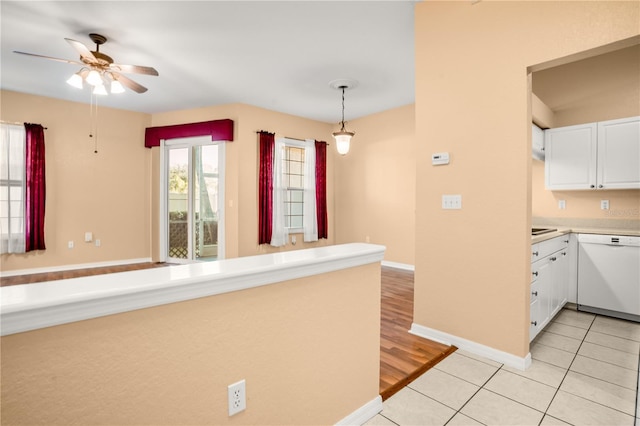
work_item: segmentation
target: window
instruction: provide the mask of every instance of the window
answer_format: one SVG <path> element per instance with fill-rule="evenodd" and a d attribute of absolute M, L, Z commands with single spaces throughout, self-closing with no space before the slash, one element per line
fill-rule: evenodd
<path fill-rule="evenodd" d="M 315 180 L 315 140 L 300 141 L 286 138 L 280 138 L 275 141 L 273 176 L 273 200 L 272 231 L 271 246 L 281 246 L 287 243 L 289 233 L 304 233 L 304 241 L 317 241 L 316 185 Z"/>
<path fill-rule="evenodd" d="M 1 124 L 0 151 L 0 253 L 25 253 L 25 163 L 26 159 L 25 150 L 26 133 L 23 125 Z"/>
<path fill-rule="evenodd" d="M 288 232 L 303 232 L 305 242 L 316 241 L 320 238 L 328 239 L 326 183 L 326 142 L 308 139 L 304 141 L 283 138 L 275 139 L 274 134 L 266 131 L 259 131 L 258 204 L 258 244 L 269 244 L 278 248 L 288 243 Z M 303 225 L 300 229 L 300 219 Z"/>
<path fill-rule="evenodd" d="M 285 208 L 284 209 L 285 227 L 292 231 L 302 232 L 303 227 L 304 205 L 304 167 L 305 149 L 298 147 L 285 145 L 284 150 L 282 171 L 283 169 L 283 179 L 286 189 L 286 193 L 284 199 Z"/>

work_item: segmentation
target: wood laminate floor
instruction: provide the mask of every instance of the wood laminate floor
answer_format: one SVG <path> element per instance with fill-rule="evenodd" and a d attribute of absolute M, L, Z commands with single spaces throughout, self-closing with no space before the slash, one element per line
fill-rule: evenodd
<path fill-rule="evenodd" d="M 381 291 L 382 295 L 381 304 L 380 374 L 379 392 L 384 401 L 454 351 L 456 347 L 451 347 L 412 335 L 408 332 L 413 320 L 413 292 L 414 276 L 413 272 L 390 268 L 382 267 Z M 134 264 L 74 270 L 14 276 L 0 278 L 0 286 L 24 284 L 135 270 L 168 266 L 164 263 L 138 263 Z"/>
<path fill-rule="evenodd" d="M 379 391 L 384 401 L 388 398 L 421 375 L 447 356 L 455 351 L 455 347 L 448 346 L 419 337 L 409 333 L 413 320 L 414 280 L 414 272 L 382 267 L 381 294 L 381 327 L 380 382 Z"/>

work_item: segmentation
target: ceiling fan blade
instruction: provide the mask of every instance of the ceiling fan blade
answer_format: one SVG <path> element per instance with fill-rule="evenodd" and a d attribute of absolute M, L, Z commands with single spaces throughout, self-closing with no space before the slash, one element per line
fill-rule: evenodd
<path fill-rule="evenodd" d="M 71 64 L 82 65 L 86 65 L 82 63 L 81 62 L 69 60 L 58 58 L 41 55 L 37 54 L 29 53 L 18 51 L 12 51 L 15 53 L 30 56 L 57 61 Z"/>
<path fill-rule="evenodd" d="M 96 62 L 97 60 L 91 51 L 82 43 L 72 39 L 66 38 L 64 39 L 79 53 L 81 58 L 85 59 L 91 62 Z"/>
<path fill-rule="evenodd" d="M 138 93 L 143 93 L 147 91 L 148 89 L 134 81 L 123 75 L 115 73 L 113 73 L 115 79 L 130 89 Z"/>
<path fill-rule="evenodd" d="M 158 76 L 158 71 L 151 67 L 134 65 L 120 64 L 114 64 L 116 63 L 110 65 L 110 68 L 114 69 L 115 71 L 127 73 L 133 73 L 149 75 Z"/>

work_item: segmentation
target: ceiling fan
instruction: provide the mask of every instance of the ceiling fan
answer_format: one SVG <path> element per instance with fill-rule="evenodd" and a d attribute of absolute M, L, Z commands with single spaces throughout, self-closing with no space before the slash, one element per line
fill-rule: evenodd
<path fill-rule="evenodd" d="M 106 95 L 105 83 L 109 84 L 111 93 L 119 93 L 124 92 L 124 86 L 138 93 L 143 93 L 149 90 L 121 73 L 133 73 L 158 76 L 158 72 L 152 67 L 134 65 L 116 64 L 111 57 L 99 51 L 100 46 L 106 42 L 107 38 L 99 34 L 92 33 L 88 35 L 96 45 L 96 50 L 92 51 L 80 42 L 69 38 L 64 39 L 80 54 L 80 61 L 69 60 L 18 51 L 13 51 L 15 53 L 83 66 L 80 70 L 69 78 L 66 83 L 78 88 L 83 88 L 83 80 L 95 88 L 92 93 Z"/>

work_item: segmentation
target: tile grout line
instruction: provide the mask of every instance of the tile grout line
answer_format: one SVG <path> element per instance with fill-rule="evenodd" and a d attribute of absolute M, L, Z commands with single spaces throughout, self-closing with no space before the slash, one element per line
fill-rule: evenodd
<path fill-rule="evenodd" d="M 478 420 L 471 417 L 461 412 L 461 410 L 481 391 L 479 390 L 485 389 L 485 385 L 503 368 L 504 364 L 501 364 L 496 370 L 473 394 L 467 400 L 453 415 L 445 424 L 445 426 L 458 414 L 460 414 L 473 420 L 481 424 L 485 424 Z M 462 353 L 461 356 L 465 356 Z M 470 357 L 466 358 L 474 359 Z M 483 361 L 475 360 L 481 362 Z M 489 365 L 491 364 L 483 363 Z M 488 389 L 486 390 L 491 392 Z M 496 366 L 491 366 L 494 367 Z"/>
<path fill-rule="evenodd" d="M 583 339 L 574 356 L 572 361 L 567 370 L 550 403 L 544 415 L 548 415 L 547 412 L 560 389 L 570 369 L 578 355 L 580 349 L 585 342 L 587 336 L 596 320 L 601 315 L 595 314 L 595 315 Z M 629 414 L 616 408 L 609 406 L 598 401 L 596 401 L 565 391 L 566 392 L 578 398 L 586 400 L 606 408 L 616 411 L 625 415 L 629 415 Z M 575 374 L 579 374 L 593 379 L 598 380 L 615 385 L 618 385 L 615 383 L 609 382 L 600 378 L 591 376 L 590 375 L 574 371 Z M 604 362 L 613 366 L 630 370 L 630 369 L 601 360 L 583 355 L 580 355 L 586 358 L 597 361 Z M 640 385 L 640 375 L 636 385 L 636 413 L 637 415 L 638 395 L 638 388 Z M 630 416 L 634 419 L 634 424 L 640 425 L 636 420 L 635 414 Z M 605 334 L 615 337 L 620 337 L 607 333 L 600 333 Z M 639 371 L 640 369 L 640 353 L 639 355 Z M 633 339 L 624 339 L 628 341 Z M 585 343 L 591 343 L 590 341 Z M 560 420 L 564 421 L 566 420 L 560 419 Z M 624 387 L 622 388 L 629 389 Z"/>
<path fill-rule="evenodd" d="M 586 336 L 591 329 L 597 315 L 594 316 L 588 328 L 577 349 L 571 362 L 567 368 L 562 379 L 559 384 L 554 394 L 546 408 L 542 419 L 539 425 L 541 424 L 544 417 L 548 415 L 554 417 L 547 413 L 549 409 L 556 397 L 570 370 L 570 369 L 574 362 L 583 343 Z M 568 421 L 563 419 L 558 419 L 568 423 Z"/>

